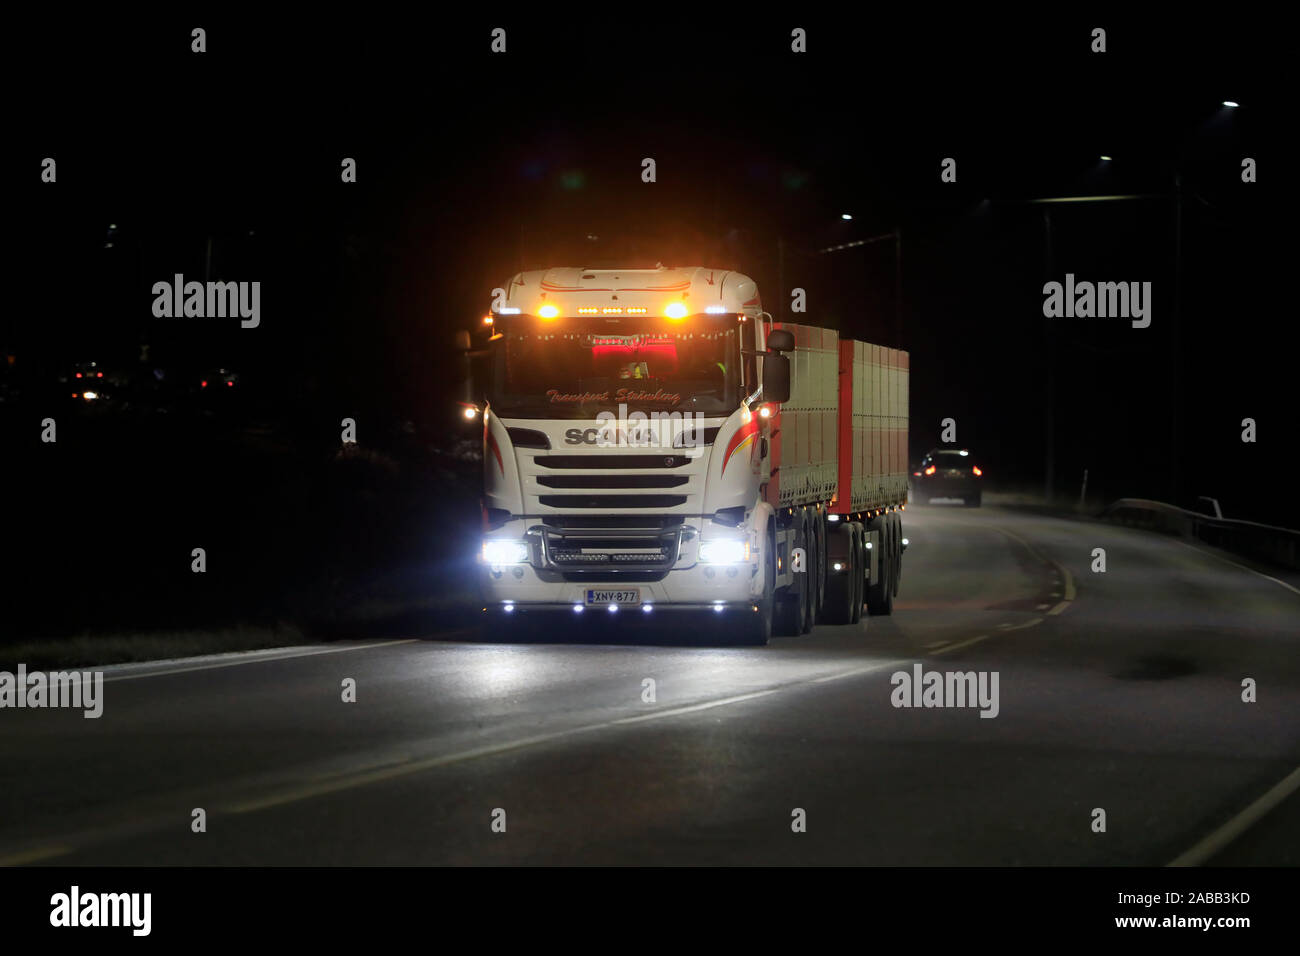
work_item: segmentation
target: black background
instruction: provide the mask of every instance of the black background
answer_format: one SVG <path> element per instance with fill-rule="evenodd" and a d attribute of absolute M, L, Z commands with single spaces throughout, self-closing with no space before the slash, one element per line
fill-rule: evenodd
<path fill-rule="evenodd" d="M 515 271 L 556 265 L 697 264 L 742 270 L 758 280 L 766 309 L 785 319 L 790 287 L 808 291 L 807 322 L 911 351 L 912 459 L 938 443 L 940 419 L 956 418 L 958 444 L 974 449 L 993 487 L 1043 493 L 1050 417 L 1057 496 L 1077 499 L 1083 470 L 1098 501 L 1129 495 L 1189 504 L 1200 494 L 1217 497 L 1227 515 L 1295 527 L 1300 519 L 1283 474 L 1294 418 L 1284 155 L 1280 155 L 1282 30 L 1247 18 L 1137 20 L 1129 14 L 761 14 L 627 9 L 298 15 L 282 20 L 201 12 L 92 18 L 30 13 L 14 21 L 5 180 L 11 184 L 9 289 L 0 342 L 20 391 L 3 409 L 8 532 L 27 575 L 9 579 L 16 592 L 89 585 L 85 565 L 126 564 L 108 588 L 123 606 L 189 578 L 187 563 L 150 564 L 204 539 L 250 555 L 320 550 L 320 521 L 339 529 L 338 552 L 380 539 L 358 562 L 384 560 L 385 522 L 410 525 L 410 512 L 355 514 L 354 497 L 320 477 L 345 415 L 359 421 L 360 442 L 396 461 L 410 496 L 474 498 L 473 471 L 439 471 L 428 455 L 466 436 L 455 416 L 451 332 L 477 326 L 496 288 Z M 139 414 L 64 423 L 57 452 L 38 440 L 58 369 L 84 358 L 135 368 L 142 344 L 168 369 L 237 368 L 253 404 L 178 427 Z M 151 285 L 178 272 L 202 280 L 210 242 L 212 279 L 262 282 L 262 326 L 244 331 L 235 321 L 153 318 Z M 1069 272 L 1084 280 L 1153 282 L 1153 325 L 1140 331 L 1122 320 L 1044 320 L 1041 284 Z M 252 573 L 204 599 L 276 614 L 284 584 Z M 892 240 L 821 255 L 819 248 L 902 230 L 901 303 Z M 1024 200 L 1093 194 L 1144 194 L 1142 201 L 1041 206 Z M 109 612 L 89 599 L 63 623 L 96 626 Z M 251 420 L 265 426 L 256 455 L 239 435 Z M 808 54 L 789 52 L 793 26 L 808 29 Z M 57 158 L 58 183 L 39 182 L 42 157 Z M 1241 183 L 1242 157 L 1259 161 L 1259 183 Z M 1108 29 L 1108 52 L 1089 52 L 1094 26 Z M 357 159 L 358 183 L 340 182 L 341 158 Z M 192 27 L 207 28 L 207 53 L 190 52 Z M 939 181 L 942 158 L 958 160 L 957 183 Z M 490 32 L 506 28 L 508 53 L 490 53 Z M 1258 421 L 1258 444 L 1239 440 L 1244 417 Z M 657 183 L 641 182 L 641 158 L 656 158 Z M 293 502 L 307 504 L 291 522 L 275 522 Z"/>

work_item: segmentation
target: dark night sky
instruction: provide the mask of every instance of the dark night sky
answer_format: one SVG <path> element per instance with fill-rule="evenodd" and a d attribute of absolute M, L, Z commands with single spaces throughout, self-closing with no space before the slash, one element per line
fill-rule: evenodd
<path fill-rule="evenodd" d="M 912 452 L 936 443 L 939 419 L 956 417 L 960 436 L 1007 483 L 1042 486 L 1048 373 L 1055 393 L 1058 488 L 1076 493 L 1083 467 L 1106 492 L 1176 498 L 1216 493 L 1229 513 L 1295 525 L 1296 505 L 1258 500 L 1258 477 L 1293 431 L 1285 314 L 1275 306 L 1284 271 L 1270 226 L 1280 217 L 1275 41 L 1266 28 L 1139 23 L 1112 15 L 1055 19 L 948 18 L 936 12 L 910 19 L 822 18 L 770 24 L 689 13 L 652 24 L 570 13 L 532 22 L 518 17 L 285 24 L 207 18 L 209 53 L 189 54 L 189 19 L 69 24 L 43 38 L 35 21 L 15 30 L 45 71 L 23 83 L 6 161 L 18 194 L 17 273 L 31 300 L 6 315 L 0 341 L 33 369 L 93 351 L 129 357 L 143 340 L 174 362 L 237 365 L 275 394 L 323 380 L 334 404 L 436 425 L 445 419 L 448 333 L 478 321 L 493 289 L 517 269 L 629 259 L 737 267 L 758 279 L 770 312 L 778 306 L 777 240 L 785 242 L 785 285 L 809 290 L 809 320 L 912 351 Z M 1060 321 L 1048 339 L 1040 293 L 1048 268 L 1042 208 L 1020 199 L 1099 193 L 1156 194 L 1145 202 L 1053 207 L 1052 278 L 1153 281 L 1153 327 Z M 263 281 L 263 328 L 166 323 L 150 316 L 150 285 L 179 271 L 200 279 L 208 237 L 214 237 L 214 277 Z M 892 243 L 817 256 L 809 251 L 898 229 L 903 232 L 903 338 L 896 339 Z M 1183 182 L 1181 316 L 1174 314 L 1175 175 Z M 59 159 L 59 184 L 40 185 L 34 172 L 45 154 Z M 1242 445 L 1239 421 L 1248 415 L 1260 421 L 1261 445 Z M 1261 183 L 1242 185 L 1238 165 L 1243 155 L 1259 159 Z M 789 54 L 788 29 L 809 29 L 810 53 Z M 1108 27 L 1110 52 L 1089 54 L 1089 30 Z M 489 29 L 508 29 L 507 56 L 488 53 Z M 338 182 L 340 157 L 358 159 L 359 183 Z M 940 159 L 958 159 L 958 183 L 939 182 Z M 658 183 L 640 182 L 641 157 L 657 159 Z M 103 248 L 108 223 L 120 226 L 113 250 Z"/>

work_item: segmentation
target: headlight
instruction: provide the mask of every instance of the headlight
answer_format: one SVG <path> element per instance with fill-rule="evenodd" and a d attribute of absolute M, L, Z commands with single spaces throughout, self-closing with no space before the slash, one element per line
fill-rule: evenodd
<path fill-rule="evenodd" d="M 526 543 L 522 541 L 509 539 L 489 539 L 483 541 L 482 550 L 482 556 L 484 563 L 495 566 L 500 565 L 523 564 L 528 563 L 529 557 L 529 549 Z"/>
<path fill-rule="evenodd" d="M 719 564 L 735 564 L 748 562 L 750 558 L 750 546 L 748 541 L 733 539 L 720 539 L 714 540 L 702 541 L 699 548 L 699 559 L 700 563 Z"/>

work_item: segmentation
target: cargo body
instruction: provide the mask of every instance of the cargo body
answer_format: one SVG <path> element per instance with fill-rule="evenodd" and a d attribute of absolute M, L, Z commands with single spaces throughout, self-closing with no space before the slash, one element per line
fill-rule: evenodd
<path fill-rule="evenodd" d="M 483 355 L 488 368 L 481 390 L 484 450 L 483 613 L 493 626 L 520 626 L 532 615 L 634 614 L 648 621 L 679 613 L 701 617 L 713 633 L 743 643 L 763 643 L 772 632 L 800 634 L 818 622 L 855 623 L 863 611 L 891 613 L 903 550 L 899 513 L 906 499 L 907 353 L 840 338 L 834 330 L 771 322 L 752 279 L 733 271 L 693 268 L 633 271 L 564 269 L 520 273 L 499 291 Z"/>

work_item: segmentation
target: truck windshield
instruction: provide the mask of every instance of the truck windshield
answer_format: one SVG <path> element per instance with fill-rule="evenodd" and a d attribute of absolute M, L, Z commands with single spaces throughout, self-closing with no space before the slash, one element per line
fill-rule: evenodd
<path fill-rule="evenodd" d="M 547 323 L 528 316 L 498 318 L 493 344 L 492 379 L 489 397 L 493 408 L 501 417 L 593 419 L 602 411 L 618 412 L 620 404 L 631 410 L 727 415 L 734 411 L 743 396 L 740 366 L 740 326 L 735 315 L 700 315 L 677 321 L 647 317 L 558 319 Z"/>

